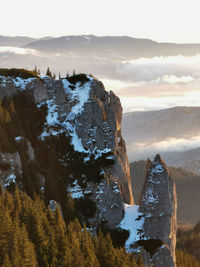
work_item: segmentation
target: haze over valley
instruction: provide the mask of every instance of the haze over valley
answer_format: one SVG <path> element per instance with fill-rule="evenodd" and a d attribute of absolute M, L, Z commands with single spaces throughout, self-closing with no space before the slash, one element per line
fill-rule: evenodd
<path fill-rule="evenodd" d="M 65 36 L 57 38 L 49 37 L 38 38 L 22 37 L 10 37 L 0 36 L 0 67 L 20 67 L 32 69 L 36 66 L 45 74 L 48 66 L 57 74 L 61 73 L 61 76 L 65 77 L 67 72 L 72 73 L 74 69 L 77 72 L 91 73 L 103 82 L 107 90 L 112 90 L 119 96 L 123 106 L 124 113 L 134 111 L 154 110 L 167 108 L 177 106 L 198 106 L 200 102 L 200 92 L 199 88 L 200 74 L 200 44 L 187 44 L 159 43 L 151 40 L 135 38 L 123 36 L 107 36 L 99 37 L 92 35 L 81 35 L 79 36 Z"/>

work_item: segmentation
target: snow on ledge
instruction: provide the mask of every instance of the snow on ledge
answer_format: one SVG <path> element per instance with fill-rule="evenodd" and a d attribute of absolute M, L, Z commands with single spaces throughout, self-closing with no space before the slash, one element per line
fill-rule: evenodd
<path fill-rule="evenodd" d="M 16 181 L 16 175 L 13 173 L 10 174 L 6 177 L 4 186 L 6 186 L 4 187 L 10 186 L 11 183 L 15 183 Z"/>
<path fill-rule="evenodd" d="M 124 213 L 125 211 L 124 217 L 119 226 L 121 229 L 128 230 L 130 234 L 129 237 L 126 242 L 125 245 L 127 252 L 132 252 L 131 245 L 132 244 L 141 239 L 140 235 L 141 234 L 137 232 L 140 230 L 142 230 L 144 221 L 144 217 L 139 218 L 141 217 L 138 216 L 143 216 L 141 215 L 143 214 L 138 211 L 139 207 L 138 205 L 129 205 L 124 203 Z M 140 218 L 140 220 L 137 219 Z"/>

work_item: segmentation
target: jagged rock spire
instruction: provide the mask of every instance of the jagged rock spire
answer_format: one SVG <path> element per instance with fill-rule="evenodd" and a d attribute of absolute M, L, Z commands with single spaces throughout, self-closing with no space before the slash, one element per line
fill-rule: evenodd
<path fill-rule="evenodd" d="M 144 219 L 142 238 L 144 241 L 149 240 L 152 242 L 156 242 L 161 241 L 160 244 L 161 244 L 151 255 L 147 253 L 149 257 L 150 262 L 154 264 L 153 266 L 158 267 L 166 266 L 169 267 L 175 267 L 175 256 L 176 234 L 176 215 L 177 203 L 176 192 L 174 183 L 164 162 L 161 158 L 160 155 L 156 155 L 153 162 L 148 159 L 147 166 L 147 173 L 145 182 L 140 199 L 140 204 L 139 211 L 143 213 Z"/>

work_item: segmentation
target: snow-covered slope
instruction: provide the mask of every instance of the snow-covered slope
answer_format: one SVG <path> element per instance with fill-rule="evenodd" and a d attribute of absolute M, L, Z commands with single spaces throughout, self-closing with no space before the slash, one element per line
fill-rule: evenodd
<path fill-rule="evenodd" d="M 124 204 L 124 213 L 125 211 L 124 217 L 119 226 L 119 228 L 130 231 L 129 232 L 129 237 L 126 241 L 126 250 L 130 252 L 134 250 L 131 247 L 134 243 L 142 238 L 141 235 L 141 234 L 143 227 L 144 219 L 142 215 L 144 214 L 140 212 L 139 211 L 139 206 L 137 205 L 132 205 Z"/>

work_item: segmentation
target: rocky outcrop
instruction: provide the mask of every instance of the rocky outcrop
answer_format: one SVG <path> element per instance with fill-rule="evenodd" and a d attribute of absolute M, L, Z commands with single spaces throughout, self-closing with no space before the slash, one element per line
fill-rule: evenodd
<path fill-rule="evenodd" d="M 0 175 L 1 179 L 0 180 L 0 184 L 4 187 L 9 186 L 12 182 L 16 182 L 16 178 L 22 171 L 22 164 L 21 160 L 20 155 L 18 152 L 14 153 L 4 153 L 0 152 Z"/>
<path fill-rule="evenodd" d="M 9 168 L 2 175 L 1 181 L 5 187 L 17 182 L 17 173 L 22 174 L 21 183 L 25 182 L 27 189 L 30 182 L 45 199 L 51 209 L 55 210 L 57 206 L 63 209 L 63 217 L 66 213 L 65 206 L 62 201 L 67 199 L 69 194 L 80 209 L 80 218 L 85 219 L 94 233 L 102 223 L 109 228 L 119 228 L 130 231 L 130 235 L 126 243 L 127 250 L 131 252 L 133 244 L 141 250 L 147 263 L 153 263 L 155 267 L 170 266 L 175 266 L 176 220 L 176 196 L 174 184 L 163 161 L 157 155 L 153 163 L 149 161 L 147 176 L 141 197 L 140 206 L 133 205 L 133 200 L 128 160 L 125 143 L 121 135 L 121 127 L 122 109 L 119 98 L 115 96 L 113 92 L 107 92 L 101 82 L 91 76 L 81 74 L 63 79 L 55 80 L 47 76 L 27 79 L 4 77 L 0 76 L 0 98 L 6 97 L 10 98 L 15 94 L 23 95 L 19 101 L 25 101 L 28 114 L 24 115 L 20 105 L 17 120 L 29 117 L 34 113 L 32 124 L 36 124 L 38 128 L 32 128 L 36 131 L 30 133 L 29 127 L 24 127 L 22 132 L 19 126 L 18 131 L 11 131 L 11 139 L 8 139 L 12 144 L 16 154 L 1 153 L 1 158 L 5 161 L 4 168 Z M 83 172 L 90 160 L 94 166 L 100 160 L 97 170 L 90 171 L 89 180 Z M 75 154 L 72 165 L 79 170 L 74 169 L 69 174 L 70 164 L 70 153 Z M 6 107 L 8 112 L 12 112 L 11 105 Z M 6 161 L 14 163 L 6 166 Z M 80 173 L 78 159 L 82 168 Z M 30 103 L 34 111 L 28 108 Z M 10 129 L 2 128 L 5 132 Z M 81 212 L 85 207 L 86 213 Z M 24 123 L 20 120 L 20 126 Z M 109 160 L 114 164 L 108 164 Z M 88 203 L 92 205 L 88 209 Z M 71 141 L 71 146 L 67 143 Z"/>
<path fill-rule="evenodd" d="M 145 182 L 141 196 L 140 201 L 139 211 L 143 213 L 144 223 L 143 222 L 142 241 L 139 243 L 145 248 L 146 243 L 147 259 L 149 256 L 149 262 L 155 264 L 152 266 L 159 267 L 172 267 L 176 266 L 175 261 L 176 231 L 176 217 L 177 201 L 176 194 L 175 185 L 164 163 L 158 154 L 152 163 L 150 160 L 147 165 L 147 174 Z M 154 246 L 154 251 L 150 250 Z"/>
<path fill-rule="evenodd" d="M 84 107 L 84 111 L 76 119 L 76 129 L 77 135 L 81 138 L 83 147 L 87 150 L 94 151 L 95 149 L 100 150 L 104 150 L 106 149 L 112 151 L 114 156 L 115 161 L 115 165 L 106 171 L 108 176 L 112 176 L 112 179 L 116 180 L 120 186 L 120 190 L 121 190 L 124 201 L 129 204 L 133 204 L 133 200 L 130 177 L 130 169 L 128 160 L 126 152 L 126 146 L 124 141 L 121 135 L 121 129 L 122 109 L 120 101 L 118 97 L 112 92 L 106 92 L 105 88 L 101 82 L 95 79 L 94 78 L 91 84 L 91 88 L 88 101 Z"/>
<path fill-rule="evenodd" d="M 21 92 L 28 92 L 31 96 L 38 108 L 46 105 L 47 109 L 46 121 L 43 126 L 43 132 L 37 138 L 44 142 L 46 138 L 64 133 L 71 137 L 71 141 L 75 151 L 87 153 L 97 159 L 106 153 L 111 153 L 110 157 L 114 161 L 114 165 L 106 167 L 102 169 L 105 179 L 99 184 L 88 183 L 87 187 L 83 191 L 76 183 L 73 188 L 69 188 L 68 192 L 72 191 L 72 197 L 76 198 L 85 194 L 85 192 L 90 192 L 92 200 L 96 203 L 97 209 L 96 215 L 90 221 L 94 227 L 104 221 L 109 228 L 117 227 L 123 217 L 123 202 L 133 205 L 133 200 L 128 159 L 126 153 L 125 143 L 121 135 L 121 127 L 122 109 L 119 98 L 112 92 L 107 92 L 101 82 L 91 76 L 83 75 L 79 81 L 80 76 L 74 77 L 78 80 L 63 79 L 55 80 L 47 76 L 36 78 L 23 79 L 19 77 L 14 78 L 1 76 L 0 87 L 0 97 L 10 97 Z M 31 145 L 31 142 L 22 136 L 22 137 L 15 140 L 19 145 L 23 138 L 26 140 L 27 148 L 27 154 L 30 160 L 37 161 L 35 157 L 35 152 Z M 41 182 L 41 191 L 45 191 L 45 175 L 39 172 L 38 176 Z"/>
<path fill-rule="evenodd" d="M 84 83 L 79 82 L 72 84 L 66 79 L 55 81 L 46 78 L 46 93 L 49 99 L 48 106 L 49 111 L 46 128 L 42 137 L 48 136 L 51 131 L 52 126 L 58 125 L 62 128 L 63 126 L 67 130 L 68 134 L 72 136 L 72 143 L 76 151 L 93 154 L 96 159 L 106 152 L 111 152 L 114 160 L 114 165 L 106 168 L 103 171 L 106 179 L 99 184 L 88 184 L 85 191 L 92 194 L 91 199 L 96 203 L 97 209 L 97 213 L 90 221 L 91 226 L 96 227 L 100 223 L 104 222 L 108 228 L 114 228 L 119 224 L 123 217 L 123 202 L 133 204 L 133 199 L 131 185 L 128 159 L 126 153 L 125 143 L 121 135 L 121 127 L 122 109 L 119 98 L 115 96 L 113 92 L 106 92 L 102 83 L 93 77 L 87 76 L 87 81 Z M 72 192 L 75 198 L 79 197 L 74 190 L 81 192 L 81 196 L 85 195 L 76 185 Z M 57 112 L 57 117 L 55 121 L 49 120 L 49 117 Z M 39 103 L 37 98 L 37 104 L 40 104 L 45 99 L 41 99 Z"/>

